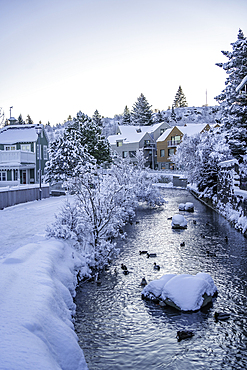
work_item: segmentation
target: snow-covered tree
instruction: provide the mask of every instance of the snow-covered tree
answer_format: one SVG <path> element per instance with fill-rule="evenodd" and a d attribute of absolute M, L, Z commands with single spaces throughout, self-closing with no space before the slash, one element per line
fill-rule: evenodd
<path fill-rule="evenodd" d="M 131 116 L 130 111 L 127 106 L 127 104 L 124 109 L 122 121 L 122 125 L 130 125 L 131 123 Z"/>
<path fill-rule="evenodd" d="M 161 111 L 160 113 L 160 109 L 158 112 L 153 115 L 153 122 L 156 123 L 160 123 L 164 122 L 164 117 L 162 113 Z"/>
<path fill-rule="evenodd" d="M 93 123 L 97 126 L 101 127 L 102 125 L 102 118 L 98 111 L 99 110 L 95 110 L 95 111 L 92 117 Z"/>
<path fill-rule="evenodd" d="M 27 115 L 26 123 L 29 124 L 33 124 L 33 120 L 31 119 L 30 115 Z"/>
<path fill-rule="evenodd" d="M 5 115 L 3 110 L 0 106 L 0 127 L 3 127 L 4 125 Z"/>
<path fill-rule="evenodd" d="M 152 120 L 152 116 L 153 114 L 151 108 L 146 98 L 142 93 L 138 98 L 136 103 L 133 106 L 131 114 L 131 123 L 134 125 L 141 126 L 145 126 L 152 125 L 153 121 Z"/>
<path fill-rule="evenodd" d="M 175 96 L 174 100 L 173 105 L 175 108 L 188 107 L 188 102 L 187 104 L 186 98 L 180 85 Z"/>
<path fill-rule="evenodd" d="M 222 51 L 223 55 L 229 59 L 226 63 L 217 63 L 216 65 L 226 70 L 227 76 L 225 84 L 226 86 L 220 95 L 215 98 L 220 104 L 222 111 L 222 116 L 221 121 L 224 125 L 223 129 L 226 133 L 229 145 L 233 156 L 238 159 L 241 164 L 242 160 L 247 151 L 247 100 L 245 94 L 241 94 L 241 91 L 237 88 L 240 84 L 247 74 L 247 40 L 240 28 L 237 38 L 237 42 L 231 43 L 232 51 Z"/>
<path fill-rule="evenodd" d="M 25 124 L 24 120 L 23 119 L 21 113 L 18 118 L 18 124 L 20 125 Z"/>
<path fill-rule="evenodd" d="M 102 135 L 102 131 L 100 127 L 90 118 L 86 115 L 79 111 L 76 118 L 73 118 L 73 121 L 67 126 L 66 131 L 71 137 L 76 137 L 82 147 L 91 155 L 95 158 L 98 164 L 102 164 L 104 162 L 111 162 L 111 156 L 110 145 L 107 139 Z"/>

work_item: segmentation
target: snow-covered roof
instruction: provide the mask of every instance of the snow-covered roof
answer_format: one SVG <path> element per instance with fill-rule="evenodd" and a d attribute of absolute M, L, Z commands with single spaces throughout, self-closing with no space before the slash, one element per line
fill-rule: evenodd
<path fill-rule="evenodd" d="M 0 130 L 0 144 L 13 144 L 21 142 L 36 142 L 38 137 L 38 136 L 35 129 L 35 125 L 8 125 L 10 126 L 6 126 Z"/>
<path fill-rule="evenodd" d="M 187 124 L 184 126 L 174 126 L 173 128 L 169 129 L 166 130 L 157 140 L 157 142 L 161 142 L 165 140 L 170 134 L 175 127 L 182 132 L 182 134 L 189 136 L 191 136 L 201 132 L 207 125 L 208 124 Z"/>
<path fill-rule="evenodd" d="M 246 75 L 238 86 L 237 85 L 236 92 L 237 92 L 243 88 L 247 83 L 247 75 Z"/>
<path fill-rule="evenodd" d="M 151 132 L 150 128 L 154 126 L 139 126 L 121 125 L 119 127 L 121 134 L 119 135 L 110 135 L 108 138 L 110 144 L 116 144 L 116 141 L 123 141 L 123 143 L 135 143 L 140 141 L 146 134 L 147 133 Z"/>

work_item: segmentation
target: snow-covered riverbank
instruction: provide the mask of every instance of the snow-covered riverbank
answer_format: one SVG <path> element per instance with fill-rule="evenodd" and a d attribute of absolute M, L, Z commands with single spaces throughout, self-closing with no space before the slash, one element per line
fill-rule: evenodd
<path fill-rule="evenodd" d="M 50 370 L 60 369 L 67 370 L 83 370 L 87 368 L 83 353 L 78 343 L 73 324 L 73 315 L 75 311 L 74 299 L 76 283 L 76 269 L 81 269 L 85 274 L 88 272 L 85 260 L 72 249 L 68 242 L 53 240 L 46 240 L 45 235 L 46 225 L 53 221 L 54 214 L 64 202 L 65 196 L 27 203 L 5 209 L 0 212 L 0 228 L 1 242 L 0 253 L 1 257 L 0 264 L 1 293 L 0 308 L 1 313 L 0 318 L 0 370 L 8 370 Z"/>

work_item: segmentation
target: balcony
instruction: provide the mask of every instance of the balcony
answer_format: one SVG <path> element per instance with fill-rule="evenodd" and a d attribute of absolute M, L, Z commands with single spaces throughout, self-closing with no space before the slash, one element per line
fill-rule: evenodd
<path fill-rule="evenodd" d="M 8 151 L 0 150 L 0 165 L 4 165 L 19 164 L 28 163 L 35 164 L 36 162 L 36 157 L 35 153 L 27 151 L 15 150 Z"/>
<path fill-rule="evenodd" d="M 181 141 L 182 140 L 169 140 L 168 143 L 168 147 L 175 147 L 179 145 Z"/>

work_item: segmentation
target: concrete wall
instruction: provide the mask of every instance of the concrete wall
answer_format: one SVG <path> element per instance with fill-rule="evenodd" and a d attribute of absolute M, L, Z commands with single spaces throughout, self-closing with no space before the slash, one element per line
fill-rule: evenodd
<path fill-rule="evenodd" d="M 27 185 L 9 188 L 8 187 L 0 189 L 0 209 L 2 209 L 6 207 L 35 200 L 39 200 L 39 185 L 35 184 L 36 185 Z M 42 185 L 42 198 L 48 198 L 49 196 L 49 185 L 43 184 Z"/>

